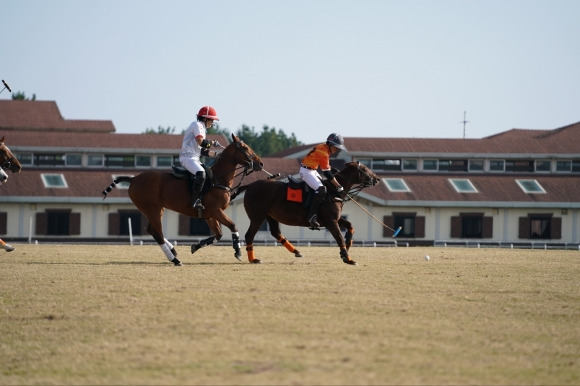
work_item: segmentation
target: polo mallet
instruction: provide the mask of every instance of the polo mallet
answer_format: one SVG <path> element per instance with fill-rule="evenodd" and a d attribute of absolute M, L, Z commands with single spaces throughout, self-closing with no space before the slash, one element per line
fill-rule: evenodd
<path fill-rule="evenodd" d="M 6 80 L 2 80 L 2 82 L 4 86 L 4 87 L 0 92 L 1 93 L 6 89 L 8 89 L 9 92 L 12 92 L 11 88 L 9 86 L 5 81 Z"/>
<path fill-rule="evenodd" d="M 271 179 L 276 178 L 280 176 L 280 173 L 272 174 L 267 171 L 264 169 L 261 170 L 266 173 L 268 176 L 267 180 L 268 179 Z"/>
<path fill-rule="evenodd" d="M 356 201 L 348 194 L 347 193 L 347 197 L 353 202 L 360 208 L 369 215 L 376 221 L 385 227 L 389 229 L 394 232 L 392 237 L 394 238 L 398 235 L 402 228 L 400 225 L 396 230 L 392 228 L 383 223 Z"/>

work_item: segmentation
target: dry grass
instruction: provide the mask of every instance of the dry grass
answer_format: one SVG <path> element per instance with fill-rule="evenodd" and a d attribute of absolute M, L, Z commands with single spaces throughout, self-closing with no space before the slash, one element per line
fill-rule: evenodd
<path fill-rule="evenodd" d="M 342 263 L 337 248 L 300 247 L 305 257 L 297 260 L 282 247 L 256 247 L 256 256 L 265 262 L 256 266 L 235 261 L 231 247 L 208 247 L 190 256 L 187 246 L 178 247 L 184 267 L 172 267 L 157 246 L 16 245 L 16 252 L 0 253 L 0 384 L 580 384 L 580 251 L 426 248 L 355 248 L 350 255 L 360 263 L 356 268 Z M 430 262 L 422 259 L 426 253 L 431 256 Z"/>

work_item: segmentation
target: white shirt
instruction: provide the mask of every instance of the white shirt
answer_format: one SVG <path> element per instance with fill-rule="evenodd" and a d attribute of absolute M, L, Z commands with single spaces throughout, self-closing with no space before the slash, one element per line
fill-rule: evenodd
<path fill-rule="evenodd" d="M 180 157 L 195 158 L 199 159 L 201 155 L 201 148 L 196 141 L 196 137 L 201 136 L 205 139 L 207 131 L 203 122 L 199 121 L 193 121 L 190 125 L 186 131 L 184 137 Z"/>

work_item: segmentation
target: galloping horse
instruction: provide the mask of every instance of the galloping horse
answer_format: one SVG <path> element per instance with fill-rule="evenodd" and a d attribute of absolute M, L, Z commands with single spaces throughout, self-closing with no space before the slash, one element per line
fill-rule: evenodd
<path fill-rule="evenodd" d="M 17 158 L 16 158 L 5 144 L 5 137 L 0 138 L 0 168 L 5 169 L 11 170 L 13 173 L 17 173 L 21 171 L 21 165 Z"/>
<path fill-rule="evenodd" d="M 203 217 L 213 233 L 212 236 L 191 247 L 191 253 L 222 238 L 220 223 L 229 228 L 232 233 L 232 242 L 236 259 L 241 260 L 238 228 L 231 219 L 227 217 L 224 211 L 229 206 L 233 180 L 238 175 L 243 174 L 240 185 L 244 176 L 254 171 L 260 171 L 264 165 L 261 160 L 248 145 L 232 134 L 233 142 L 226 147 L 211 167 L 211 188 L 203 196 L 203 204 L 205 209 L 198 212 L 197 208 L 191 206 L 191 198 L 187 178 L 183 179 L 175 177 L 172 173 L 153 171 L 144 172 L 134 177 L 125 176 L 116 178 L 111 185 L 103 191 L 105 198 L 118 182 L 130 182 L 128 194 L 134 204 L 148 220 L 147 232 L 151 235 L 160 246 L 168 260 L 178 266 L 182 265 L 178 258 L 174 246 L 164 237 L 161 220 L 165 209 L 169 209 L 182 214 L 193 217 Z M 243 171 L 236 175 L 237 165 L 241 165 Z"/>
<path fill-rule="evenodd" d="M 253 247 L 254 238 L 264 220 L 269 223 L 271 235 L 297 257 L 302 257 L 300 253 L 281 233 L 279 224 L 308 227 L 309 223 L 306 219 L 306 209 L 302 203 L 287 201 L 287 194 L 288 182 L 265 180 L 259 180 L 239 188 L 238 193 L 245 191 L 244 206 L 251 223 L 245 235 L 246 249 L 250 263 L 261 263 L 261 260 L 255 258 Z M 350 259 L 348 251 L 352 244 L 352 237 L 354 229 L 349 221 L 340 217 L 344 202 L 341 198 L 329 196 L 320 206 L 318 214 L 318 222 L 329 230 L 340 248 L 340 256 L 346 264 L 356 265 L 355 261 Z M 357 162 L 348 162 L 342 170 L 334 176 L 347 192 L 354 191 L 355 195 L 364 188 L 378 183 L 379 177 L 365 166 Z M 328 180 L 323 182 L 329 192 L 337 192 Z M 344 239 L 341 234 L 340 227 L 347 228 Z"/>

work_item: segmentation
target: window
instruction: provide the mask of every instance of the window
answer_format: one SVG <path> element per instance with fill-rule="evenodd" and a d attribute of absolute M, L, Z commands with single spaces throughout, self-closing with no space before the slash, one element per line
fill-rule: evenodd
<path fill-rule="evenodd" d="M 534 170 L 534 161 L 524 160 L 507 160 L 505 163 L 505 171 L 508 172 L 533 172 Z"/>
<path fill-rule="evenodd" d="M 439 163 L 439 171 L 467 171 L 467 160 L 441 160 L 440 158 Z"/>
<path fill-rule="evenodd" d="M 546 193 L 546 192 L 542 186 L 534 179 L 516 179 L 516 182 L 525 193 Z"/>
<path fill-rule="evenodd" d="M 172 157 L 170 156 L 158 156 L 157 159 L 157 167 L 171 167 L 172 163 Z"/>
<path fill-rule="evenodd" d="M 449 181 L 458 193 L 475 193 L 479 192 L 477 190 L 471 182 L 470 180 L 466 179 L 449 179 Z"/>
<path fill-rule="evenodd" d="M 16 156 L 20 163 L 24 166 L 26 165 L 29 166 L 33 165 L 33 154 L 31 153 L 17 153 Z"/>
<path fill-rule="evenodd" d="M 103 162 L 104 158 L 103 155 L 89 155 L 88 158 L 88 166 L 103 166 Z"/>
<path fill-rule="evenodd" d="M 135 155 L 107 155 L 105 158 L 105 166 L 110 167 L 135 167 Z"/>
<path fill-rule="evenodd" d="M 139 155 L 135 157 L 135 165 L 139 167 L 150 167 L 151 165 L 151 156 Z"/>
<path fill-rule="evenodd" d="M 388 189 L 392 192 L 409 192 L 411 191 L 402 178 L 383 178 L 383 182 L 386 184 Z"/>
<path fill-rule="evenodd" d="M 469 171 L 483 171 L 484 169 L 484 161 L 482 160 L 469 160 Z"/>
<path fill-rule="evenodd" d="M 42 173 L 41 176 L 43 182 L 45 187 L 48 188 L 68 188 L 68 186 L 64 177 L 64 175 L 60 174 L 46 174 Z"/>
<path fill-rule="evenodd" d="M 438 170 L 438 160 L 434 160 L 433 159 L 429 160 L 423 160 L 423 170 L 428 171 L 426 170 L 430 170 L 434 171 Z"/>
<path fill-rule="evenodd" d="M 195 218 L 191 217 L 189 223 L 190 227 L 189 231 L 189 235 L 210 235 L 210 229 L 208 225 L 204 219 L 202 218 Z"/>
<path fill-rule="evenodd" d="M 421 238 L 425 237 L 425 216 L 417 216 L 416 213 L 410 213 L 394 212 L 392 216 L 384 216 L 384 223 L 391 227 L 393 229 L 397 229 L 401 226 L 401 230 L 398 235 L 399 238 Z M 386 228 L 383 229 L 383 237 L 392 237 L 393 231 Z"/>
<path fill-rule="evenodd" d="M 458 238 L 476 239 L 480 238 L 493 238 L 493 217 L 489 216 L 484 216 L 484 213 L 462 213 L 458 216 L 451 216 L 451 238 Z"/>
<path fill-rule="evenodd" d="M 417 160 L 415 159 L 404 159 L 403 162 L 403 170 L 417 170 Z"/>
<path fill-rule="evenodd" d="M 69 166 L 82 166 L 82 155 L 80 154 L 67 154 L 65 157 L 66 165 Z"/>
<path fill-rule="evenodd" d="M 561 217 L 555 217 L 550 213 L 542 213 L 538 214 L 528 214 L 528 217 L 519 217 L 519 239 L 561 239 L 561 235 L 562 221 Z"/>
<path fill-rule="evenodd" d="M 538 172 L 549 172 L 551 167 L 551 162 L 548 160 L 536 160 L 535 163 L 535 171 Z"/>
<path fill-rule="evenodd" d="M 401 170 L 401 160 L 397 159 L 373 159 L 372 164 L 372 169 L 380 171 L 385 170 Z"/>
<path fill-rule="evenodd" d="M 580 172 L 580 160 L 573 160 L 572 163 L 572 172 Z"/>
<path fill-rule="evenodd" d="M 141 222 L 142 216 L 140 212 L 131 210 L 129 211 L 119 211 L 119 235 L 130 235 L 130 233 L 133 235 L 141 235 L 142 233 L 141 228 L 142 230 Z M 129 230 L 129 220 L 131 223 L 131 227 Z M 131 232 L 128 231 L 131 230 Z"/>
<path fill-rule="evenodd" d="M 35 230 L 37 235 L 62 236 L 80 235 L 80 213 L 72 213 L 70 209 L 48 209 L 44 212 L 40 212 L 36 213 L 36 226 Z"/>
<path fill-rule="evenodd" d="M 570 161 L 557 161 L 556 166 L 556 171 L 559 172 L 570 172 L 572 169 L 572 162 Z"/>
<path fill-rule="evenodd" d="M 502 173 L 505 169 L 505 161 L 503 160 L 491 160 L 490 163 L 490 171 L 502 171 Z"/>
<path fill-rule="evenodd" d="M 35 161 L 34 159 L 34 164 L 38 166 L 63 166 L 65 163 L 65 156 L 62 154 L 34 154 Z"/>

